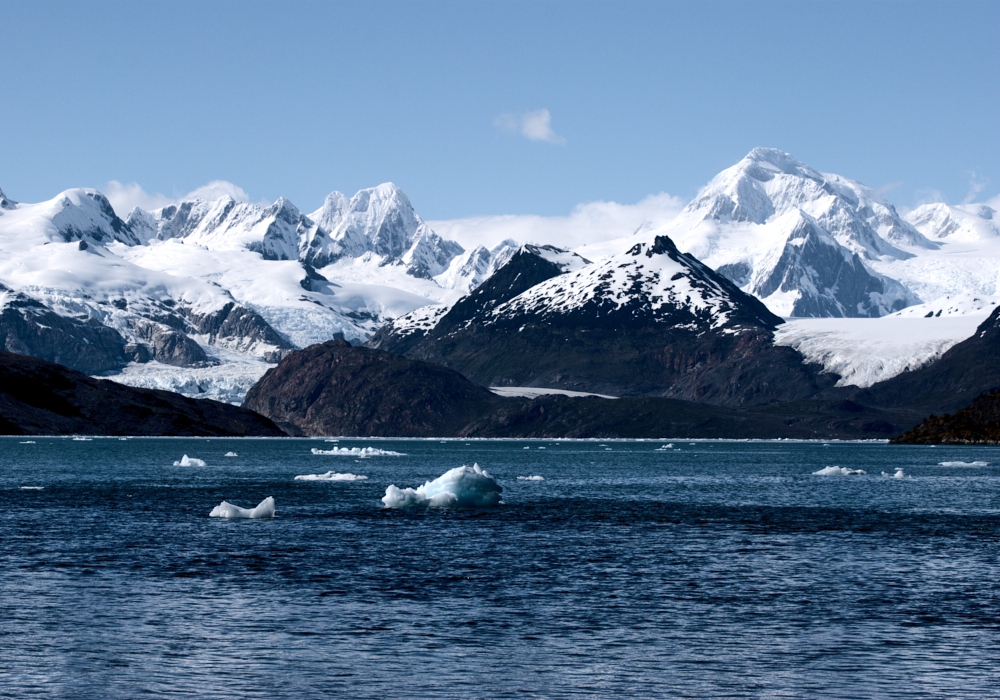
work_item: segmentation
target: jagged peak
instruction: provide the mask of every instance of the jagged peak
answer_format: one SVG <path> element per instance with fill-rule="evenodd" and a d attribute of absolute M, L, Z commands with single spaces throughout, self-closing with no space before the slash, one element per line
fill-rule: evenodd
<path fill-rule="evenodd" d="M 7 198 L 2 189 L 0 189 L 0 209 L 11 209 L 15 208 L 17 203 Z"/>

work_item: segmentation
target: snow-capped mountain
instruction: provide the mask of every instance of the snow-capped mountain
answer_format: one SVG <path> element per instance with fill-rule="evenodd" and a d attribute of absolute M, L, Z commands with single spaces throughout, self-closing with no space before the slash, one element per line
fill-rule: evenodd
<path fill-rule="evenodd" d="M 659 230 L 674 239 L 681 248 L 733 280 L 743 290 L 763 300 L 771 310 L 783 316 L 824 316 L 873 317 L 891 313 L 917 301 L 900 283 L 872 269 L 871 262 L 879 260 L 903 260 L 914 256 L 914 250 L 930 250 L 936 246 L 905 220 L 885 198 L 861 184 L 836 175 L 820 173 L 779 150 L 759 148 L 750 152 L 742 161 L 718 174 L 672 223 Z"/>
<path fill-rule="evenodd" d="M 931 240 L 972 242 L 977 241 L 987 241 L 1000 238 L 1000 213 L 990 205 L 981 203 L 973 204 L 949 205 L 942 203 L 923 204 L 915 209 L 906 216 L 906 220 Z"/>
<path fill-rule="evenodd" d="M 123 222 L 105 197 L 95 190 L 71 189 L 41 204 L 20 204 L 0 195 L 0 347 L 57 361 L 91 373 L 124 371 L 115 379 L 158 388 L 197 388 L 194 394 L 239 401 L 248 386 L 287 350 L 336 337 L 362 342 L 390 319 L 424 305 L 453 298 L 467 291 L 509 254 L 507 244 L 481 255 L 472 267 L 459 244 L 442 239 L 418 218 L 405 194 L 389 183 L 348 197 L 334 192 L 312 218 L 283 198 L 269 206 L 238 202 L 227 196 L 214 201 L 185 201 L 153 211 L 134 209 Z"/>
<path fill-rule="evenodd" d="M 550 247 L 525 246 L 477 289 L 451 306 L 417 310 L 386 325 L 371 341 L 372 346 L 450 367 L 484 386 L 542 387 L 611 395 L 656 395 L 738 405 L 810 395 L 837 378 L 817 376 L 817 367 L 806 366 L 798 352 L 772 344 L 772 331 L 782 322 L 758 300 L 739 290 L 733 283 L 689 255 L 679 252 L 670 239 L 663 236 L 596 263 Z"/>

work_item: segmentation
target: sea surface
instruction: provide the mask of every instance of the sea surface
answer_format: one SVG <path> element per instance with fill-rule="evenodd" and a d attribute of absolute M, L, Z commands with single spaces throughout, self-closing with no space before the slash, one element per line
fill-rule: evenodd
<path fill-rule="evenodd" d="M 641 441 L 189 439 L 45 438 L 0 438 L 0 697 L 33 698 L 776 698 L 1000 698 L 1000 449 L 841 443 Z M 380 500 L 388 484 L 414 488 L 456 466 L 475 463 L 488 470 L 503 487 L 503 505 L 480 510 L 386 509 Z M 276 516 L 268 520 L 222 520 L 207 516 L 223 499 L 249 509 L 269 495 L 276 499 Z M 311 454 L 332 447 L 374 447 L 406 454 L 365 458 Z M 353 482 L 296 481 L 294 476 L 332 471 L 368 476 Z M 813 472 L 832 465 L 867 471 L 866 475 L 816 476 Z M 205 466 L 173 466 L 184 455 L 205 461 Z M 938 466 L 955 462 L 988 461 L 989 466 Z"/>

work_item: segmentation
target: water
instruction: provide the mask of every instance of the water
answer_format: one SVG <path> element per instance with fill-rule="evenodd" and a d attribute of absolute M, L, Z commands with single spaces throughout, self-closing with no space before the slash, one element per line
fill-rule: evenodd
<path fill-rule="evenodd" d="M 659 442 L 340 440 L 339 447 L 372 446 L 407 453 L 402 457 L 316 456 L 309 449 L 332 447 L 316 440 L 70 439 L 2 438 L 0 456 L 0 697 L 392 698 L 781 697 L 1000 697 L 1000 497 L 1000 449 L 904 447 L 870 444 L 674 442 L 674 450 L 658 451 Z M 482 511 L 386 510 L 379 501 L 389 483 L 415 487 L 452 467 L 475 462 L 488 469 L 503 486 L 505 505 Z M 223 499 L 250 508 L 269 495 L 278 503 L 274 520 L 222 521 L 206 517 Z M 294 475 L 331 471 L 368 475 L 367 482 L 295 482 Z M 867 476 L 816 477 L 810 473 L 831 464 L 866 470 Z M 987 468 L 939 467 L 937 461 L 990 461 Z M 207 461 L 205 467 L 172 467 L 184 454 Z M 898 466 L 913 478 L 888 479 Z"/>

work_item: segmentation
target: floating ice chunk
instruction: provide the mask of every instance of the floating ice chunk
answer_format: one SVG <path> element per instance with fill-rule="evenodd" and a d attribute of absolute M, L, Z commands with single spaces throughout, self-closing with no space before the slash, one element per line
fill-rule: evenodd
<path fill-rule="evenodd" d="M 71 439 L 74 441 L 92 441 L 92 438 L 84 437 L 75 437 Z"/>
<path fill-rule="evenodd" d="M 362 475 L 357 475 L 350 473 L 337 473 L 333 471 L 329 471 L 323 474 L 308 474 L 295 476 L 295 480 L 310 481 L 354 481 L 367 480 L 369 477 Z"/>
<path fill-rule="evenodd" d="M 531 449 L 530 446 L 524 446 L 523 449 L 525 450 L 529 450 Z"/>
<path fill-rule="evenodd" d="M 247 509 L 239 507 L 224 501 L 210 512 L 209 517 L 215 517 L 229 519 L 249 519 L 272 518 L 275 513 L 275 502 L 273 497 L 267 497 L 253 509 Z"/>
<path fill-rule="evenodd" d="M 471 467 L 463 466 L 452 469 L 436 479 L 425 483 L 416 489 L 410 488 L 400 489 L 393 484 L 388 487 L 382 500 L 386 507 L 393 508 L 422 507 L 477 507 L 497 505 L 500 501 L 501 488 L 487 471 L 475 464 Z"/>
<path fill-rule="evenodd" d="M 523 481 L 544 481 L 544 477 L 537 475 L 531 476 L 518 476 L 517 479 Z"/>
<path fill-rule="evenodd" d="M 361 448 L 355 447 L 350 448 L 346 447 L 340 448 L 335 447 L 330 450 L 322 450 L 312 447 L 311 454 L 318 455 L 351 456 L 366 458 L 377 456 L 405 456 L 405 454 L 398 452 L 371 447 L 365 447 Z"/>
<path fill-rule="evenodd" d="M 889 474 L 883 471 L 881 474 L 883 477 L 888 478 L 903 479 L 908 478 L 903 469 L 904 468 L 896 468 L 895 473 L 893 474 Z"/>
<path fill-rule="evenodd" d="M 185 466 L 183 467 L 194 466 L 202 467 L 206 466 L 205 461 L 197 458 L 191 458 L 184 454 L 181 460 L 173 462 L 173 466 Z"/>
<path fill-rule="evenodd" d="M 656 449 L 659 451 L 672 450 L 674 447 L 673 443 L 667 443 Z"/>
<path fill-rule="evenodd" d="M 971 462 L 957 461 L 947 461 L 938 463 L 939 466 L 952 467 L 984 467 L 989 466 L 989 463 L 985 461 L 975 461 Z"/>
<path fill-rule="evenodd" d="M 813 473 L 814 475 L 831 476 L 865 475 L 867 473 L 865 470 L 857 469 L 853 469 L 837 466 L 828 466 Z"/>
<path fill-rule="evenodd" d="M 536 449 L 543 450 L 547 449 L 546 448 L 545 446 L 540 446 Z"/>
<path fill-rule="evenodd" d="M 228 457 L 238 457 L 238 453 L 231 451 L 229 451 L 223 456 Z"/>
<path fill-rule="evenodd" d="M 22 486 L 21 485 L 20 490 L 43 490 L 44 488 L 45 487 L 39 486 Z"/>
<path fill-rule="evenodd" d="M 22 441 L 18 444 L 36 444 L 36 441 L 30 440 L 26 441 Z"/>

